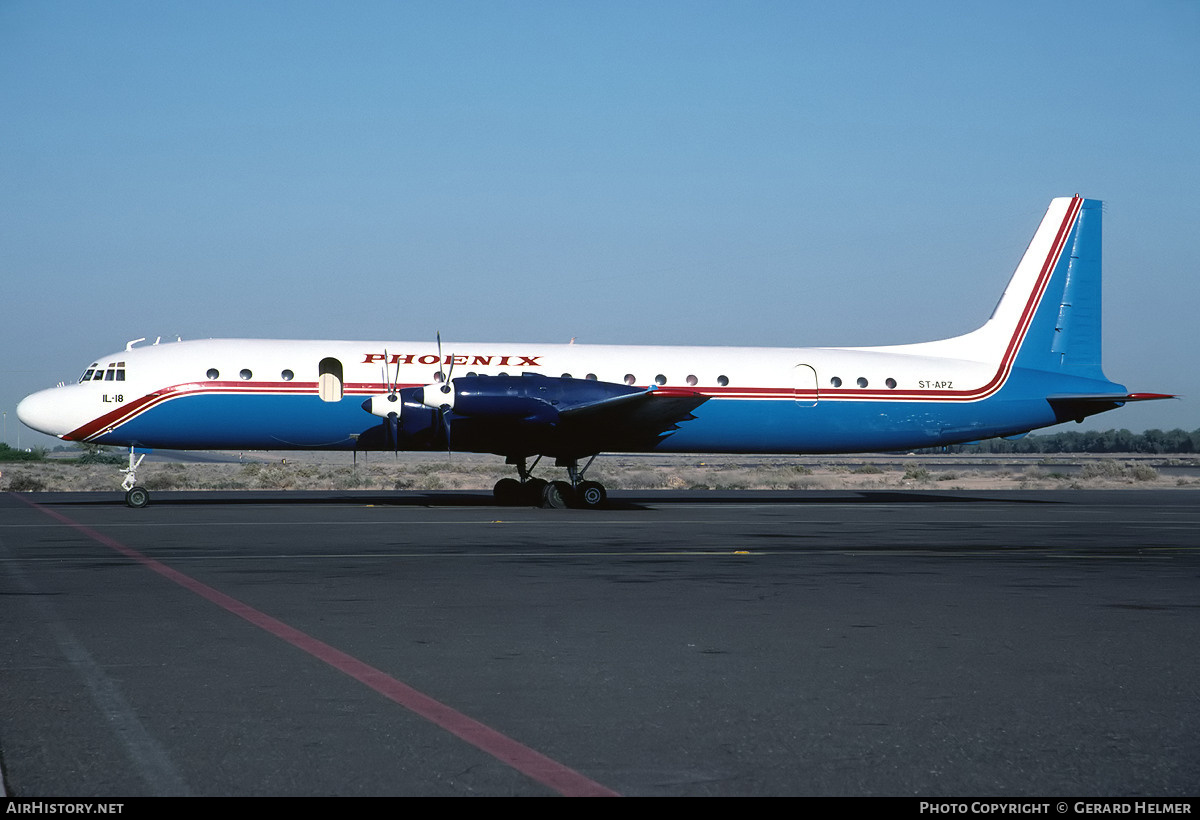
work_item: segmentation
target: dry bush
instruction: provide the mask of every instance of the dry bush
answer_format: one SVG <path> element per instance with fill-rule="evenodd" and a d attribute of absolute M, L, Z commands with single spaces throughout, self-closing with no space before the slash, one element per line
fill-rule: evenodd
<path fill-rule="evenodd" d="M 914 465 L 907 468 L 904 474 L 904 480 L 909 481 L 915 481 L 921 483 L 925 483 L 930 481 L 932 476 L 929 470 L 919 465 Z"/>
<path fill-rule="evenodd" d="M 19 472 L 7 478 L 7 485 L 3 488 L 11 492 L 38 492 L 47 490 L 45 482 L 36 476 L 21 472 Z"/>
<path fill-rule="evenodd" d="M 1080 478 L 1087 479 L 1114 480 L 1127 482 L 1140 481 L 1155 481 L 1158 477 L 1158 472 L 1151 466 L 1139 463 L 1124 463 L 1109 459 L 1086 463 L 1080 471 Z"/>

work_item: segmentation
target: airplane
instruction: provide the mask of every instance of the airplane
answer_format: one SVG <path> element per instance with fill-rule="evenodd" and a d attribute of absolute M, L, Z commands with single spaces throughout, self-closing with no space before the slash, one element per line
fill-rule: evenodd
<path fill-rule="evenodd" d="M 602 484 L 583 477 L 601 452 L 651 452 L 797 454 L 897 451 L 1006 437 L 1115 409 L 1129 402 L 1172 397 L 1164 394 L 1134 393 L 1104 377 L 1101 365 L 1101 202 L 1074 196 L 1053 199 L 992 314 L 980 328 L 955 338 L 892 346 L 791 348 L 511 344 L 418 342 L 210 339 L 138 346 L 142 338 L 90 364 L 76 383 L 33 393 L 16 410 L 24 425 L 67 441 L 130 447 L 124 487 L 128 506 L 145 507 L 150 493 L 137 483 L 135 451 L 157 448 L 221 450 L 453 450 L 501 455 L 517 469 L 517 477 L 500 479 L 493 490 L 497 503 L 552 507 L 603 507 L 607 494 Z M 568 480 L 547 481 L 531 473 L 543 456 L 566 468 Z"/>

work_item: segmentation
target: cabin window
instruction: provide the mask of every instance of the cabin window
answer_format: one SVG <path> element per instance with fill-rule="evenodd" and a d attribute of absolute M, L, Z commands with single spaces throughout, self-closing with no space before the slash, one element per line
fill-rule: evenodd
<path fill-rule="evenodd" d="M 666 376 L 663 374 L 658 374 L 655 378 L 655 383 L 660 386 L 665 385 L 667 380 Z"/>
<path fill-rule="evenodd" d="M 686 378 L 686 383 L 690 386 L 696 386 L 698 383 L 698 379 L 696 375 L 690 374 Z"/>
<path fill-rule="evenodd" d="M 859 377 L 856 382 L 859 388 L 866 388 L 868 385 L 868 380 L 864 377 Z"/>
<path fill-rule="evenodd" d="M 588 380 L 595 381 L 597 380 L 597 375 L 593 373 L 588 373 L 585 378 Z"/>
<path fill-rule="evenodd" d="M 219 378 L 219 371 L 215 368 L 211 368 L 207 370 L 206 375 L 209 380 L 215 380 Z"/>
<path fill-rule="evenodd" d="M 624 378 L 624 382 L 628 385 L 634 385 L 636 382 L 636 377 L 632 374 L 626 374 Z"/>
<path fill-rule="evenodd" d="M 841 387 L 842 381 L 840 377 L 835 376 L 831 378 L 830 383 L 832 387 L 837 388 Z"/>
<path fill-rule="evenodd" d="M 717 379 L 718 385 L 723 387 L 728 386 L 729 382 L 728 377 L 724 375 L 720 375 Z"/>
<path fill-rule="evenodd" d="M 561 378 L 566 379 L 571 379 L 572 375 L 569 373 L 563 373 L 561 377 Z"/>
<path fill-rule="evenodd" d="M 281 378 L 285 381 L 290 381 L 294 379 L 294 374 L 292 370 L 288 369 L 284 369 L 281 373 Z"/>
<path fill-rule="evenodd" d="M 889 377 L 885 382 L 886 386 L 890 389 L 894 389 L 897 387 L 897 383 L 895 379 Z"/>
<path fill-rule="evenodd" d="M 249 369 L 242 369 L 239 373 L 239 377 L 243 380 L 250 380 L 252 377 L 252 371 Z"/>
<path fill-rule="evenodd" d="M 329 357 L 319 361 L 319 395 L 322 401 L 331 402 L 336 402 L 341 400 L 343 393 L 343 367 L 339 359 Z"/>

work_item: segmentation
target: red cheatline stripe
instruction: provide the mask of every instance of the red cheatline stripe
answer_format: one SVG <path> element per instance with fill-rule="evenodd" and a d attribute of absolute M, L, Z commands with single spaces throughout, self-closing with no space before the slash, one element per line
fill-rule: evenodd
<path fill-rule="evenodd" d="M 111 538 L 48 508 L 28 500 L 17 494 L 11 494 L 21 501 L 215 604 L 348 675 L 387 698 L 406 708 L 545 786 L 565 796 L 620 796 L 616 792 L 430 697 L 377 669 L 307 634 Z"/>

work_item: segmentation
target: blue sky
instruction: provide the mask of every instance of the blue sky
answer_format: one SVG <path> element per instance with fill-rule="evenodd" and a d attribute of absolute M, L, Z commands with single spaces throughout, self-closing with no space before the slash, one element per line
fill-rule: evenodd
<path fill-rule="evenodd" d="M 1131 406 L 1088 422 L 1087 428 L 1197 428 L 1200 225 L 1200 4 L 1187 0 L 1128 2 L 432 2 L 75 2 L 0 0 L 0 350 L 5 351 L 0 396 L 9 443 L 17 443 L 15 404 L 27 393 L 76 376 L 96 357 L 143 336 L 413 339 L 503 340 L 806 346 L 903 343 L 965 332 L 986 319 L 1051 197 L 1077 193 L 1105 200 L 1105 372 L 1133 390 L 1181 393 L 1185 400 Z M 50 441 L 23 429 L 24 444 Z"/>

